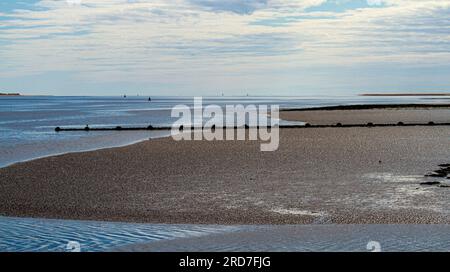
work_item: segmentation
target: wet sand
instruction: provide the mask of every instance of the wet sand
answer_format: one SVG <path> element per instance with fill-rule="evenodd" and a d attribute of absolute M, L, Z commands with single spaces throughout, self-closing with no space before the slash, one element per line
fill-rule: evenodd
<path fill-rule="evenodd" d="M 191 141 L 177 142 L 170 138 L 155 139 L 124 147 L 56 156 L 13 165 L 0 170 L 0 215 L 53 218 L 160 223 L 227 224 L 388 224 L 394 223 L 411 224 L 450 223 L 449 199 L 450 189 L 437 186 L 421 186 L 421 182 L 438 180 L 424 175 L 437 169 L 438 165 L 450 162 L 450 127 L 380 127 L 374 128 L 333 128 L 281 129 L 280 134 L 280 149 L 275 152 L 260 152 L 260 141 Z M 332 114 L 342 122 L 344 116 L 352 123 L 357 122 L 363 113 L 352 115 L 336 112 Z M 331 120 L 327 111 L 314 112 L 316 120 Z M 374 115 L 392 119 L 392 113 L 388 110 Z M 437 114 L 436 118 L 449 118 L 445 112 Z M 444 184 L 448 179 L 438 178 Z M 417 113 L 414 117 L 423 116 Z M 386 120 L 370 120 L 382 122 Z"/>
<path fill-rule="evenodd" d="M 397 124 L 398 122 L 402 122 L 406 124 L 425 123 L 432 121 L 436 123 L 450 123 L 450 106 L 447 108 L 443 108 L 427 109 L 422 107 L 412 108 L 397 108 L 375 109 L 352 109 L 352 107 L 348 107 L 347 109 L 340 109 L 334 110 L 332 106 L 329 110 L 322 110 L 320 111 L 314 110 L 280 111 L 280 119 L 291 121 L 302 121 L 310 123 L 312 125 L 334 125 L 338 123 L 345 124 L 366 124 L 370 122 L 378 124 Z"/>

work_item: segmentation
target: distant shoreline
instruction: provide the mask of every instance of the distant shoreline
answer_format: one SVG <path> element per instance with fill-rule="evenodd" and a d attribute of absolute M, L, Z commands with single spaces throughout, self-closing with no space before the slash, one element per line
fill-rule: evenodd
<path fill-rule="evenodd" d="M 19 93 L 0 93 L 0 96 L 21 96 L 21 94 Z"/>
<path fill-rule="evenodd" d="M 280 110 L 286 112 L 293 111 L 322 111 L 345 110 L 360 110 L 383 109 L 440 109 L 445 109 L 450 108 L 450 104 L 365 104 L 357 104 L 355 105 L 345 105 L 331 106 L 319 107 L 297 108 L 290 108 L 282 109 Z"/>
<path fill-rule="evenodd" d="M 405 96 L 450 96 L 450 93 L 368 93 L 364 94 L 360 94 L 360 96 L 387 96 L 389 97 L 396 96 L 400 97 Z"/>

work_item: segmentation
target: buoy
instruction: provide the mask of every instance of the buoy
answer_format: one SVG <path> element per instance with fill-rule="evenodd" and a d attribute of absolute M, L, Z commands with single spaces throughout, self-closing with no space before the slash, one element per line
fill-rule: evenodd
<path fill-rule="evenodd" d="M 56 127 L 55 130 L 57 132 L 61 131 L 61 128 L 60 127 Z"/>

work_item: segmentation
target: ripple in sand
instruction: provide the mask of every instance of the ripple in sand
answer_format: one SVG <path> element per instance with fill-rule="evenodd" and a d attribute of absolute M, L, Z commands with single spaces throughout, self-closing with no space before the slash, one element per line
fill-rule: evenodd
<path fill-rule="evenodd" d="M 21 218 L 0 217 L 0 252 L 20 252 L 31 251 L 58 252 L 67 251 L 67 244 L 71 241 L 79 243 L 82 251 L 94 252 L 111 250 L 113 248 L 139 243 L 144 243 L 181 238 L 196 237 L 218 233 L 234 231 L 237 227 L 229 226 L 187 225 L 147 224 L 117 223 L 107 222 L 39 219 Z"/>

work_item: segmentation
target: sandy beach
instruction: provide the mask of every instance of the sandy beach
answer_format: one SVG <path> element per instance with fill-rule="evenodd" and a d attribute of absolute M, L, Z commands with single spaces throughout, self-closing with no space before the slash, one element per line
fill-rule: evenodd
<path fill-rule="evenodd" d="M 449 179 L 423 176 L 438 169 L 440 164 L 450 163 L 450 127 L 418 127 L 280 129 L 280 149 L 275 152 L 260 152 L 258 141 L 175 141 L 171 138 L 153 139 L 129 146 L 55 156 L 17 164 L 0 169 L 0 215 L 11 216 L 160 223 L 241 224 L 409 224 L 450 223 L 449 198 L 450 188 L 444 187 Z M 301 120 L 314 124 L 341 123 L 450 121 L 449 109 L 393 110 L 338 111 L 283 112 L 280 117 L 291 120 Z M 424 186 L 419 183 L 428 181 L 439 181 L 442 185 Z"/>

